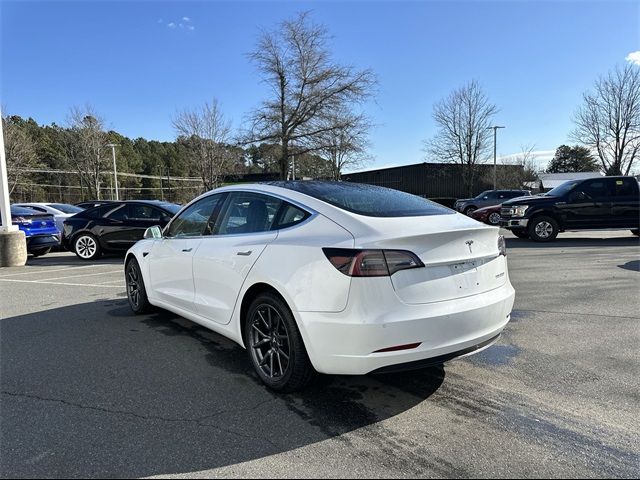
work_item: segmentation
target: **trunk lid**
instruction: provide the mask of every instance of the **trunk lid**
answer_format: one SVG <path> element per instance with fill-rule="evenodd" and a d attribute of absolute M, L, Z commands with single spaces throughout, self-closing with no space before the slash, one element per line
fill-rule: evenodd
<path fill-rule="evenodd" d="M 421 259 L 426 267 L 400 271 L 391 276 L 391 281 L 397 294 L 403 302 L 411 304 L 422 304 L 449 300 L 484 293 L 504 285 L 507 279 L 505 257 L 499 254 L 498 245 L 498 228 L 487 226 L 460 214 L 419 217 L 393 218 L 367 218 L 367 224 L 361 233 L 366 235 L 354 234 L 358 248 L 395 249 L 411 251 Z"/>

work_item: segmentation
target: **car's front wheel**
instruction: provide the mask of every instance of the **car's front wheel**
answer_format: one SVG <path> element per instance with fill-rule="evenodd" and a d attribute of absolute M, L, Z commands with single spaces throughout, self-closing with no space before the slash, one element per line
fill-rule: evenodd
<path fill-rule="evenodd" d="M 541 216 L 533 218 L 529 223 L 528 232 L 531 239 L 538 242 L 546 242 L 554 240 L 557 236 L 559 232 L 559 226 L 556 220 L 549 216 Z"/>
<path fill-rule="evenodd" d="M 130 306 L 134 313 L 141 314 L 148 312 L 152 307 L 148 300 L 143 277 L 138 263 L 136 259 L 133 258 L 127 262 L 125 269 L 125 276 L 127 295 Z"/>
<path fill-rule="evenodd" d="M 78 257 L 84 260 L 94 260 L 100 257 L 101 251 L 99 243 L 96 237 L 90 234 L 82 234 L 74 241 L 74 251 Z"/>
<path fill-rule="evenodd" d="M 271 292 L 263 292 L 254 299 L 248 309 L 245 319 L 245 343 L 250 359 L 259 377 L 269 388 L 281 392 L 292 392 L 303 388 L 310 383 L 315 372 L 308 357 L 302 338 L 291 311 L 281 297 Z"/>
<path fill-rule="evenodd" d="M 477 208 L 473 206 L 468 206 L 470 207 L 465 208 L 463 212 L 465 215 L 469 216 L 474 212 L 478 209 Z"/>

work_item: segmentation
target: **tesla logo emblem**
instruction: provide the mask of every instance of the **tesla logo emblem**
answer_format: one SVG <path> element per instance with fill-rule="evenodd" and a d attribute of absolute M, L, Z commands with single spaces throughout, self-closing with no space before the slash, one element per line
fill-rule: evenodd
<path fill-rule="evenodd" d="M 472 246 L 474 242 L 473 240 L 468 240 L 465 242 L 468 247 L 469 247 L 470 253 L 472 253 Z"/>

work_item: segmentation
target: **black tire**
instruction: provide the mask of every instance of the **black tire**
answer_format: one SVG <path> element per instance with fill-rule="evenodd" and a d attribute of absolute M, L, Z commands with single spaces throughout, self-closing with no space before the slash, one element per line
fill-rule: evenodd
<path fill-rule="evenodd" d="M 132 311 L 136 314 L 143 314 L 152 310 L 152 305 L 149 303 L 143 278 L 137 259 L 133 258 L 128 261 L 125 267 L 125 280 L 128 300 Z"/>
<path fill-rule="evenodd" d="M 262 292 L 251 302 L 244 319 L 245 343 L 250 361 L 262 382 L 270 389 L 283 393 L 288 393 L 300 390 L 307 386 L 313 378 L 315 373 L 310 361 L 302 338 L 292 313 L 282 298 L 272 292 Z"/>
<path fill-rule="evenodd" d="M 470 207 L 466 207 L 463 212 L 465 215 L 470 216 L 473 212 L 477 210 L 478 209 L 474 206 L 468 206 Z"/>
<path fill-rule="evenodd" d="M 529 238 L 534 241 L 539 242 L 546 242 L 553 241 L 557 236 L 559 232 L 559 226 L 557 222 L 553 217 L 542 215 L 533 218 L 529 222 L 528 228 Z"/>
<path fill-rule="evenodd" d="M 74 240 L 73 247 L 73 251 L 80 259 L 88 261 L 98 259 L 102 253 L 99 242 L 94 235 L 87 233 L 82 233 Z"/>
<path fill-rule="evenodd" d="M 529 234 L 527 230 L 523 229 L 518 229 L 520 230 L 509 230 L 518 238 L 525 239 L 529 238 Z"/>
<path fill-rule="evenodd" d="M 34 257 L 38 257 L 43 256 L 47 254 L 51 251 L 51 248 L 43 248 L 45 249 L 41 249 L 35 250 L 31 252 Z"/>
<path fill-rule="evenodd" d="M 640 236 L 640 229 L 633 229 L 631 230 L 632 234 L 633 234 L 637 236 Z"/>
<path fill-rule="evenodd" d="M 496 212 L 492 213 L 488 216 L 487 221 L 490 225 L 496 226 L 500 224 L 501 218 L 500 214 L 499 212 Z"/>

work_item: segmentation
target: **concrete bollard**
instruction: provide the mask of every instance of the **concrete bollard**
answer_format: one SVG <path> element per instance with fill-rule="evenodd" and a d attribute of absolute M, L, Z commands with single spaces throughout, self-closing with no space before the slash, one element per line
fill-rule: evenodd
<path fill-rule="evenodd" d="M 27 259 L 27 253 L 25 232 L 19 230 L 18 231 L 0 232 L 0 267 L 25 266 Z"/>

